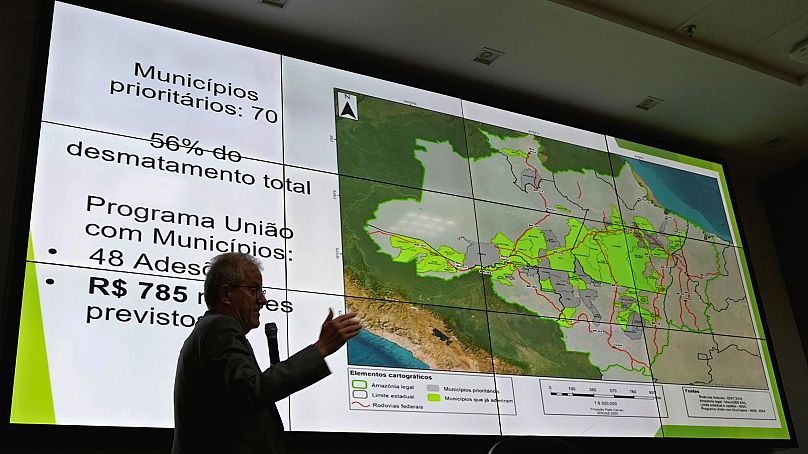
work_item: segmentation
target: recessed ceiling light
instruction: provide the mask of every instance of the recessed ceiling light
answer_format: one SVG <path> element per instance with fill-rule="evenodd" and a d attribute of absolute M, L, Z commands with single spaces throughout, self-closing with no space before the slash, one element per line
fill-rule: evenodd
<path fill-rule="evenodd" d="M 794 60 L 804 64 L 808 64 L 808 38 L 793 47 L 791 52 L 789 53 L 789 57 Z"/>
<path fill-rule="evenodd" d="M 775 148 L 780 146 L 791 141 L 792 139 L 788 137 L 783 137 L 779 136 L 773 138 L 764 144 L 766 146 L 771 148 Z"/>
<path fill-rule="evenodd" d="M 663 102 L 663 100 L 659 98 L 648 96 L 642 101 L 634 107 L 644 110 L 649 110 Z"/>
<path fill-rule="evenodd" d="M 505 53 L 503 52 L 485 47 L 484 47 L 474 56 L 473 61 L 484 64 L 489 65 L 502 55 Z"/>
<path fill-rule="evenodd" d="M 261 4 L 273 6 L 281 8 L 283 8 L 286 4 L 288 0 L 260 0 L 259 3 Z"/>

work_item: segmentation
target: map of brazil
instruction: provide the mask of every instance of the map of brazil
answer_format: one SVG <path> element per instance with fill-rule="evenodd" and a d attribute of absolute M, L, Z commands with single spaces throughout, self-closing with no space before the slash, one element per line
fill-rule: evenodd
<path fill-rule="evenodd" d="M 611 150 L 596 150 L 550 138 L 352 92 L 335 91 L 335 111 L 346 307 L 362 314 L 367 329 L 347 346 L 350 365 L 538 376 L 706 385 L 758 389 L 768 387 L 743 269 L 717 178 Z"/>

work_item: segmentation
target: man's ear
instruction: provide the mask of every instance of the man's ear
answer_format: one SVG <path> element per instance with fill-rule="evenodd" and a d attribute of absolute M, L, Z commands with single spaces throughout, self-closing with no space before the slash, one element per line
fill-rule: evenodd
<path fill-rule="evenodd" d="M 231 305 L 231 292 L 232 288 L 228 285 L 224 284 L 219 288 L 218 295 L 218 302 L 228 306 Z"/>

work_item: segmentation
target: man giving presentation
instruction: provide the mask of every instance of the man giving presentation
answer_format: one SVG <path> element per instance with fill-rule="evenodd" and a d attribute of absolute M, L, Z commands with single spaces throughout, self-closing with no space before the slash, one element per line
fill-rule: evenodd
<path fill-rule="evenodd" d="M 237 253 L 226 253 L 213 258 L 204 285 L 204 295 L 208 311 L 199 319 L 181 348 L 176 371 L 174 390 L 174 410 L 175 426 L 172 453 L 285 453 L 280 438 L 283 427 L 275 402 L 318 381 L 331 373 L 323 359 L 337 350 L 361 330 L 361 322 L 352 312 L 335 318 L 330 310 L 321 328 L 319 339 L 308 347 L 263 371 L 259 367 L 245 334 L 260 325 L 260 309 L 265 303 L 260 262 L 250 255 Z"/>

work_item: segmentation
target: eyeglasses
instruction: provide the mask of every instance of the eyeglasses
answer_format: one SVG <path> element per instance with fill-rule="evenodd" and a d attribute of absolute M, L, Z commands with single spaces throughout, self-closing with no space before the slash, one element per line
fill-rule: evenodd
<path fill-rule="evenodd" d="M 232 285 L 234 287 L 244 288 L 250 290 L 252 290 L 255 295 L 256 300 L 258 303 L 259 299 L 259 294 L 264 296 L 265 298 L 266 294 L 266 289 L 261 288 L 263 287 L 254 286 Z"/>

